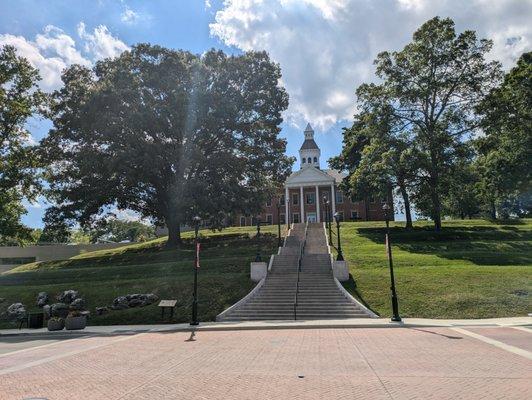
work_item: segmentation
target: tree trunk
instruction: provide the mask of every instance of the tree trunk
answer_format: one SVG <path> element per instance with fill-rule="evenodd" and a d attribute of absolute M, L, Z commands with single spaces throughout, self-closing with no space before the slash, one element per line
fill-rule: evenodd
<path fill-rule="evenodd" d="M 434 223 L 434 227 L 436 231 L 441 231 L 441 202 L 440 197 L 438 192 L 439 188 L 439 176 L 438 169 L 439 167 L 436 156 L 434 151 L 431 151 L 431 158 L 430 185 L 430 195 L 432 202 L 433 209 L 432 211 Z"/>
<path fill-rule="evenodd" d="M 433 204 L 433 214 L 434 226 L 436 231 L 440 231 L 441 229 L 441 206 L 439 193 L 437 192 L 437 188 L 433 187 L 435 188 L 431 188 L 431 196 Z"/>
<path fill-rule="evenodd" d="M 180 245 L 182 241 L 181 242 L 180 229 L 180 223 L 176 220 L 172 219 L 167 222 L 168 234 L 168 239 L 166 245 L 167 248 L 178 248 Z"/>
<path fill-rule="evenodd" d="M 406 225 L 405 227 L 406 229 L 410 229 L 413 227 L 411 213 L 411 207 L 409 199 L 408 193 L 405 186 L 404 181 L 400 180 L 399 182 L 399 186 L 401 194 L 403 199 L 405 210 L 406 221 Z"/>
<path fill-rule="evenodd" d="M 490 203 L 490 211 L 491 217 L 494 221 L 495 220 L 497 219 L 496 210 L 495 202 L 493 199 Z"/>

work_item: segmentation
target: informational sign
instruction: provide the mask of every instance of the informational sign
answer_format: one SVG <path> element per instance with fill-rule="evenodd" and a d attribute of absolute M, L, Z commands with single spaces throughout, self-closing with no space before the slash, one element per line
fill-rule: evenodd
<path fill-rule="evenodd" d="M 200 252 L 200 244 L 199 241 L 196 245 L 196 268 L 200 268 L 199 258 Z"/>

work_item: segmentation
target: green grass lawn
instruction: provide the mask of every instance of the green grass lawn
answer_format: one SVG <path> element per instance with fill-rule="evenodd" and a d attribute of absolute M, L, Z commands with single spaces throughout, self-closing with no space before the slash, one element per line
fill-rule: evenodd
<path fill-rule="evenodd" d="M 430 222 L 416 222 L 413 230 L 404 230 L 402 222 L 392 223 L 391 236 L 395 276 L 401 316 L 406 317 L 447 318 L 481 318 L 525 315 L 532 311 L 531 293 L 532 287 L 532 219 L 497 223 L 482 220 L 446 221 L 441 232 L 434 232 Z M 356 283 L 356 288 L 352 281 L 345 284 L 347 289 L 366 303 L 373 310 L 382 316 L 390 316 L 389 273 L 384 242 L 384 222 L 347 222 L 342 224 L 342 248 L 351 273 Z"/>
<path fill-rule="evenodd" d="M 418 222 L 413 230 L 405 231 L 400 222 L 392 224 L 393 255 L 400 310 L 402 317 L 453 318 L 480 318 L 525 315 L 532 310 L 530 293 L 532 288 L 532 220 L 498 224 L 479 220 L 445 222 L 441 232 L 435 234 L 430 223 Z M 178 305 L 173 322 L 189 321 L 192 296 L 194 250 L 190 232 L 186 233 L 184 245 L 178 250 L 165 250 L 164 238 L 115 249 L 82 254 L 69 260 L 26 264 L 0 276 L 0 297 L 5 299 L 0 305 L 0 315 L 12 302 L 21 302 L 34 311 L 37 293 L 44 290 L 53 296 L 66 289 L 78 290 L 86 300 L 93 315 L 90 323 L 95 325 L 157 323 L 161 322 L 157 305 L 111 312 L 102 316 L 94 316 L 94 307 L 110 305 L 115 297 L 132 293 L 156 293 L 160 298 L 177 299 Z M 201 267 L 199 271 L 199 319 L 205 321 L 214 319 L 217 314 L 243 297 L 254 285 L 249 279 L 249 262 L 255 258 L 257 244 L 252 227 L 226 229 L 220 232 L 202 231 Z M 384 244 L 383 222 L 342 223 L 342 248 L 357 286 L 351 281 L 344 286 L 382 316 L 390 316 L 389 287 L 389 274 Z M 261 230 L 269 235 L 262 236 L 261 244 L 265 261 L 276 248 L 276 226 L 266 226 Z M 13 327 L 10 323 L 0 322 L 2 328 Z"/>
<path fill-rule="evenodd" d="M 161 239 L 111 250 L 106 250 L 82 254 L 68 260 L 27 264 L 0 275 L 0 297 L 5 299 L 0 305 L 0 315 L 12 302 L 22 302 L 31 310 L 36 310 L 35 303 L 38 292 L 45 291 L 54 296 L 61 291 L 69 289 L 78 290 L 85 299 L 92 314 L 90 323 L 94 325 L 160 323 L 160 311 L 156 305 L 111 312 L 101 316 L 94 316 L 94 307 L 110 305 L 115 297 L 133 293 L 154 293 L 164 299 L 178 299 L 178 304 L 173 322 L 189 321 L 192 297 L 194 248 L 190 233 L 184 233 L 185 243 L 180 250 L 167 250 L 163 247 L 165 240 Z M 254 237 L 254 227 L 224 229 L 220 232 L 201 231 L 202 241 L 198 287 L 200 320 L 213 320 L 216 315 L 248 293 L 254 284 L 249 280 L 249 263 L 256 256 L 257 242 Z M 262 232 L 268 234 L 261 237 L 262 253 L 266 261 L 277 247 L 276 226 L 262 227 Z M 2 320 L 0 327 L 7 328 L 15 325 Z"/>

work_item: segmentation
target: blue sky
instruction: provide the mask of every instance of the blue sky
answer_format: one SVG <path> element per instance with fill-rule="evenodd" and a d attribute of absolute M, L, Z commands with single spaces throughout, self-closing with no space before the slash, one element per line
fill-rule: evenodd
<path fill-rule="evenodd" d="M 146 1 L 124 0 L 82 0 L 74 1 L 0 0 L 0 45 L 11 43 L 41 71 L 43 89 L 50 91 L 59 87 L 61 69 L 75 62 L 90 65 L 100 58 L 116 55 L 135 43 L 144 42 L 200 53 L 214 47 L 229 53 L 237 53 L 248 50 L 267 50 L 275 61 L 280 63 L 283 74 L 282 82 L 291 97 L 281 134 L 288 139 L 288 153 L 296 156 L 303 137 L 302 131 L 308 120 L 316 130 L 316 140 L 322 151 L 322 164 L 341 150 L 341 128 L 348 125 L 355 109 L 354 91 L 359 84 L 374 80 L 373 60 L 379 51 L 400 49 L 409 41 L 414 30 L 433 15 L 450 16 L 456 21 L 457 30 L 476 29 L 480 36 L 495 40 L 491 57 L 500 61 L 508 69 L 521 53 L 531 48 L 532 32 L 529 22 L 532 12 L 532 0 L 472 0 L 465 3 L 460 0 L 307 0 L 156 0 Z M 33 227 L 42 226 L 41 219 L 45 205 L 43 201 L 29 206 L 23 222 Z M 28 126 L 35 140 L 41 139 L 50 127 L 48 122 L 31 120 Z"/>

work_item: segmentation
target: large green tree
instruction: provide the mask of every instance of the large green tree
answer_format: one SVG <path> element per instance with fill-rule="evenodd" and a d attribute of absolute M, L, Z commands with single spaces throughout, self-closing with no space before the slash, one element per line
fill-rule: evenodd
<path fill-rule="evenodd" d="M 18 56 L 13 46 L 5 46 L 0 49 L 0 243 L 15 241 L 31 240 L 31 231 L 20 222 L 20 218 L 25 212 L 21 202 L 25 197 L 29 200 L 34 200 L 40 189 L 40 183 L 38 171 L 39 161 L 35 146 L 30 143 L 30 134 L 26 128 L 26 122 L 32 116 L 44 112 L 46 97 L 38 88 L 38 83 L 40 79 L 38 72 L 25 58 Z"/>
<path fill-rule="evenodd" d="M 483 133 L 476 141 L 476 147 L 478 151 L 477 165 L 480 176 L 479 186 L 484 202 L 488 207 L 491 217 L 495 219 L 498 213 L 504 216 L 510 211 L 520 215 L 526 215 L 531 206 L 529 200 L 532 189 L 532 51 L 522 55 L 513 69 L 507 73 L 501 86 L 494 89 L 478 107 L 479 111 L 483 117 L 482 121 Z"/>
<path fill-rule="evenodd" d="M 409 141 L 415 149 L 416 159 L 412 161 L 418 168 L 414 197 L 417 209 L 433 218 L 436 230 L 441 229 L 442 195 L 446 190 L 449 180 L 444 178 L 452 173 L 453 165 L 461 160 L 467 152 L 464 148 L 466 139 L 479 125 L 479 118 L 474 109 L 485 96 L 499 81 L 501 73 L 499 62 L 486 62 L 485 57 L 492 47 L 491 41 L 478 39 L 474 31 L 466 31 L 456 34 L 453 20 L 436 17 L 426 22 L 414 33 L 412 41 L 400 51 L 380 53 L 375 61 L 377 74 L 382 83 L 361 85 L 357 91 L 359 106 L 365 109 L 375 109 L 385 105 L 390 109 L 396 125 L 402 124 L 401 130 L 410 134 Z"/>
<path fill-rule="evenodd" d="M 366 201 L 369 196 L 389 197 L 390 188 L 395 188 L 402 199 L 406 218 L 406 228 L 412 228 L 412 222 L 408 183 L 413 173 L 411 162 L 411 147 L 408 141 L 408 135 L 401 131 L 400 127 L 394 125 L 394 118 L 385 106 L 359 112 L 356 116 L 352 126 L 344 130 L 343 148 L 340 156 L 330 159 L 331 167 L 348 171 L 348 177 L 343 183 L 343 190 L 355 198 Z"/>
<path fill-rule="evenodd" d="M 49 170 L 52 197 L 56 204 L 54 211 L 62 220 L 75 220 L 84 225 L 90 224 L 110 207 L 133 210 L 157 223 L 165 223 L 169 230 L 169 246 L 180 243 L 180 224 L 189 223 L 195 214 L 199 214 L 213 227 L 221 226 L 229 213 L 258 211 L 261 204 L 289 172 L 293 160 L 285 156 L 286 141 L 279 138 L 281 114 L 288 106 L 288 95 L 279 85 L 280 69 L 264 52 L 252 52 L 237 56 L 227 56 L 223 52 L 211 50 L 200 56 L 141 43 L 115 58 L 98 62 L 92 70 L 74 65 L 63 73 L 64 88 L 55 93 L 52 114 L 54 126 L 44 144 L 51 166 Z"/>

